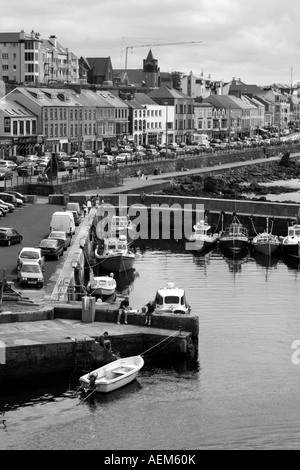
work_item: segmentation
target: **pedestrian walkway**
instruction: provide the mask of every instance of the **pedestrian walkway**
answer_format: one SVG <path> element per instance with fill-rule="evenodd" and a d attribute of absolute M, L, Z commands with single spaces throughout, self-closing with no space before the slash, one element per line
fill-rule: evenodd
<path fill-rule="evenodd" d="M 190 169 L 183 172 L 181 171 L 177 171 L 169 172 L 158 175 L 147 175 L 145 179 L 142 179 L 138 177 L 125 177 L 123 180 L 123 185 L 109 188 L 105 188 L 101 190 L 101 194 L 119 194 L 129 192 L 127 191 L 147 192 L 147 188 L 150 188 L 154 186 L 165 185 L 173 179 L 179 177 L 201 174 L 205 174 L 217 171 L 224 170 L 234 169 L 250 165 L 255 165 L 266 162 L 266 158 L 262 157 L 257 159 L 220 164 L 216 165 Z M 84 194 L 89 195 L 96 195 L 94 194 L 100 190 L 89 190 L 73 193 L 71 195 L 80 195 Z M 267 162 L 277 161 L 281 158 L 278 154 L 277 156 L 269 157 Z M 291 158 L 300 157 L 300 153 L 291 154 Z"/>

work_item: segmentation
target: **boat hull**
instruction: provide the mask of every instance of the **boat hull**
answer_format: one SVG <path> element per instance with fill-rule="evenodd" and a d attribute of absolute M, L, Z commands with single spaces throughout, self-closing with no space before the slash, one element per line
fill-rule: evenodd
<path fill-rule="evenodd" d="M 79 379 L 81 387 L 87 390 L 93 390 L 100 393 L 108 393 L 125 386 L 135 380 L 140 370 L 144 364 L 144 359 L 140 356 L 133 356 L 126 358 L 117 360 L 95 370 L 88 374 L 86 374 Z M 91 381 L 91 377 L 96 377 L 95 380 Z"/>
<path fill-rule="evenodd" d="M 295 258 L 296 259 L 300 259 L 300 242 L 298 243 L 293 243 L 295 244 L 289 243 L 285 244 L 284 242 L 282 245 L 282 251 L 283 255 L 284 255 Z"/>
<path fill-rule="evenodd" d="M 119 254 L 117 255 L 107 255 L 109 256 L 101 255 L 96 255 L 97 260 L 100 265 L 101 270 L 112 272 L 121 272 L 131 270 L 133 267 L 135 257 L 130 255 L 123 255 Z"/>
<path fill-rule="evenodd" d="M 276 243 L 270 242 L 261 243 L 257 242 L 259 243 L 253 243 L 253 247 L 255 251 L 262 254 L 266 256 L 270 256 L 276 252 L 280 249 L 280 243 Z"/>
<path fill-rule="evenodd" d="M 218 241 L 218 236 L 207 236 L 202 238 L 198 237 L 191 237 L 189 240 L 189 247 L 190 251 L 197 253 L 201 253 L 202 252 L 207 251 L 215 247 Z"/>
<path fill-rule="evenodd" d="M 237 253 L 247 248 L 248 246 L 248 239 L 245 237 L 238 238 L 238 237 L 234 238 L 230 237 L 221 237 L 219 240 L 219 246 L 224 249 L 232 252 Z"/>

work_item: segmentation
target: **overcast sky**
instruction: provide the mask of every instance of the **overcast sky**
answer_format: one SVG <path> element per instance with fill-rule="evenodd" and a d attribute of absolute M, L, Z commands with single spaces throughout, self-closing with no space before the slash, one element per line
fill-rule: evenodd
<path fill-rule="evenodd" d="M 300 79 L 299 49 L 300 37 L 300 11 L 299 0 L 94 0 L 52 0 L 48 2 L 37 0 L 13 0 L 1 3 L 0 32 L 36 31 L 45 39 L 54 34 L 60 43 L 71 51 L 78 57 L 110 57 L 114 69 L 125 68 L 126 47 L 143 45 L 147 47 L 128 48 L 127 68 L 142 68 L 144 59 L 147 55 L 151 45 L 152 52 L 162 72 L 180 71 L 187 73 L 210 75 L 213 80 L 231 81 L 232 77 L 240 78 L 246 84 L 268 85 L 277 82 L 289 84 L 293 81 Z M 180 43 L 191 42 L 191 44 L 162 45 L 168 43 Z"/>

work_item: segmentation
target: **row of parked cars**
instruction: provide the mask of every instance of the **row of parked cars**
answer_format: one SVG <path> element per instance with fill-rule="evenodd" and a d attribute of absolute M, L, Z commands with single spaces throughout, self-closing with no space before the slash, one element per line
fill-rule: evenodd
<path fill-rule="evenodd" d="M 18 192 L 11 190 L 8 189 L 0 193 L 0 218 L 4 217 L 9 213 L 13 213 L 16 207 L 22 206 L 27 200 L 26 196 Z"/>
<path fill-rule="evenodd" d="M 64 211 L 57 211 L 52 215 L 50 223 L 50 231 L 49 235 L 41 240 L 37 247 L 25 247 L 19 252 L 17 263 L 17 277 L 20 287 L 26 286 L 42 288 L 44 285 L 44 277 L 43 273 L 45 268 L 45 260 L 50 259 L 59 259 L 71 244 L 72 238 L 75 232 L 75 227 L 80 224 L 82 214 L 79 203 L 68 203 Z"/>

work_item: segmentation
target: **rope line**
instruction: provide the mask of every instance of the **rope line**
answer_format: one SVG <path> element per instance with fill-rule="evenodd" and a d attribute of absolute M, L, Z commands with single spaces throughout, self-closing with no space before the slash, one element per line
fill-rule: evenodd
<path fill-rule="evenodd" d="M 149 351 L 150 351 L 154 348 L 158 346 L 169 339 L 170 338 L 174 337 L 176 334 L 180 333 L 181 330 L 177 330 L 176 332 L 166 338 L 165 338 L 157 344 L 148 349 L 139 355 L 143 356 Z"/>

